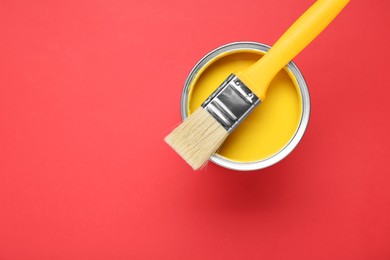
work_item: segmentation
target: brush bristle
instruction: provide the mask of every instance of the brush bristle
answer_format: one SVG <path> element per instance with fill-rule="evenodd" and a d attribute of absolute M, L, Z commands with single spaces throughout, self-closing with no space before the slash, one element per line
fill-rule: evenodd
<path fill-rule="evenodd" d="M 165 138 L 165 141 L 189 164 L 194 170 L 198 169 L 207 162 L 207 161 L 217 150 L 222 144 L 229 134 L 222 125 L 211 116 L 204 108 L 200 107 L 186 119 Z"/>

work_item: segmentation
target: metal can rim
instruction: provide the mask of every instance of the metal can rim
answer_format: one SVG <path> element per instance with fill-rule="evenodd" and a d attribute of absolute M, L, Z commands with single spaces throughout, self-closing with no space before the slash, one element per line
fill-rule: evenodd
<path fill-rule="evenodd" d="M 262 160 L 250 162 L 240 162 L 229 160 L 216 154 L 209 159 L 214 163 L 225 168 L 240 171 L 250 171 L 259 170 L 275 164 L 283 159 L 294 150 L 302 138 L 306 130 L 309 121 L 310 113 L 310 96 L 307 84 L 302 74 L 294 62 L 290 61 L 285 67 L 295 76 L 301 95 L 302 103 L 302 113 L 298 127 L 293 136 L 290 140 L 283 148 L 273 155 Z M 265 53 L 272 47 L 262 43 L 247 41 L 243 41 L 241 42 L 232 42 L 219 47 L 206 54 L 191 70 L 184 84 L 181 99 L 181 115 L 183 120 L 188 117 L 188 107 L 187 105 L 189 97 L 190 86 L 200 69 L 211 61 L 211 60 L 219 55 L 227 52 L 243 50 L 256 50 Z"/>

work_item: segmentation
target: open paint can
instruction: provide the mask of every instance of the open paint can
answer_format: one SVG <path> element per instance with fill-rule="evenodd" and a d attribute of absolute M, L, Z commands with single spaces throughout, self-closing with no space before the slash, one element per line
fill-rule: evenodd
<path fill-rule="evenodd" d="M 269 86 L 266 98 L 231 134 L 215 155 L 210 158 L 211 161 L 225 168 L 243 171 L 262 169 L 278 162 L 287 156 L 297 145 L 301 139 L 308 125 L 310 110 L 310 99 L 307 85 L 301 73 L 295 64 L 291 61 L 283 70 L 279 72 Z M 235 42 L 217 48 L 202 58 L 194 67 L 186 79 L 181 100 L 181 112 L 183 120 L 196 110 L 229 75 L 249 66 L 259 60 L 271 47 L 260 43 L 250 42 Z"/>

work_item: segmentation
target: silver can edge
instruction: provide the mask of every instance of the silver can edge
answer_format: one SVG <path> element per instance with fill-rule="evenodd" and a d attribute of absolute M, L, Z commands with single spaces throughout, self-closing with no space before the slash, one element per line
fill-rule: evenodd
<path fill-rule="evenodd" d="M 302 111 L 300 121 L 297 129 L 290 141 L 279 151 L 273 155 L 260 161 L 246 162 L 239 162 L 230 160 L 218 155 L 214 155 L 209 159 L 214 163 L 228 169 L 240 171 L 253 171 L 265 168 L 275 164 L 283 159 L 293 151 L 302 138 L 306 130 L 309 121 L 310 113 L 310 96 L 306 82 L 302 74 L 294 62 L 290 61 L 286 67 L 295 77 L 301 94 L 302 104 Z M 188 103 L 190 87 L 191 83 L 201 68 L 210 62 L 210 60 L 223 53 L 242 50 L 256 50 L 264 53 L 268 51 L 271 47 L 265 44 L 251 41 L 243 41 L 241 42 L 232 42 L 219 47 L 206 54 L 192 69 L 186 79 L 182 93 L 180 107 L 181 115 L 183 120 L 188 117 Z"/>

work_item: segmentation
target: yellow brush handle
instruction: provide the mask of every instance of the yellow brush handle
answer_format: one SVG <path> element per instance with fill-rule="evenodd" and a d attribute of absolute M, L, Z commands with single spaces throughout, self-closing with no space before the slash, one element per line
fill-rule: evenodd
<path fill-rule="evenodd" d="M 262 100 L 264 100 L 268 86 L 271 81 L 278 72 L 315 38 L 339 13 L 350 0 L 319 0 L 309 8 L 282 36 L 266 54 L 257 62 L 251 66 L 236 75 Z"/>

